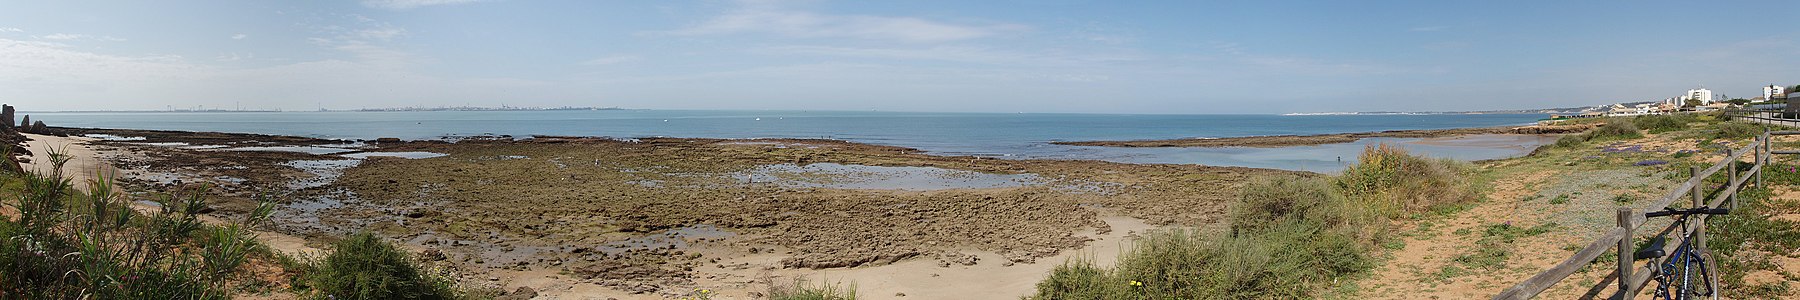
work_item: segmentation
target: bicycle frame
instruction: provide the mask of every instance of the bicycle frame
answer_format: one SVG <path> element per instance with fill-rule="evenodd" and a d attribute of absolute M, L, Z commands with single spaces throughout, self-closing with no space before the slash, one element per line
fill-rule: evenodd
<path fill-rule="evenodd" d="M 1696 297 L 1717 298 L 1717 287 L 1710 269 L 1708 259 L 1701 247 L 1694 245 L 1694 233 L 1689 232 L 1689 219 L 1704 214 L 1727 214 L 1729 210 L 1702 207 L 1688 210 L 1670 210 L 1646 213 L 1646 217 L 1671 216 L 1678 216 L 1675 221 L 1681 235 L 1679 244 L 1673 252 L 1666 254 L 1670 257 L 1660 264 L 1652 278 L 1656 281 L 1656 288 L 1652 296 L 1656 299 L 1692 299 Z M 1667 239 L 1660 237 L 1653 239 L 1649 248 L 1637 253 L 1636 259 L 1653 258 L 1664 256 L 1662 249 Z M 1702 286 L 1696 286 L 1696 275 Z M 1680 274 L 1676 274 L 1678 266 Z M 1678 281 L 1675 276 L 1680 276 Z M 1704 226 L 1703 223 L 1696 226 Z"/>

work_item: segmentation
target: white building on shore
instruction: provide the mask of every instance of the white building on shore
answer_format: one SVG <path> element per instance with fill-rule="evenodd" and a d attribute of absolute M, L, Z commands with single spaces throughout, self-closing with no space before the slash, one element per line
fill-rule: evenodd
<path fill-rule="evenodd" d="M 1703 88 L 1699 88 L 1687 91 L 1682 98 L 1682 101 L 1691 100 L 1698 100 L 1701 105 L 1709 104 L 1714 101 L 1713 94 L 1711 90 Z"/>
<path fill-rule="evenodd" d="M 1785 98 L 1786 94 L 1785 87 L 1778 85 L 1771 85 L 1763 87 L 1762 99 L 1771 99 Z"/>

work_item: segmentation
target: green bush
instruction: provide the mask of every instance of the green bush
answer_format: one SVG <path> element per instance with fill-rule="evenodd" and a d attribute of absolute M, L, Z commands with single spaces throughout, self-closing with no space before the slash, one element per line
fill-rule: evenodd
<path fill-rule="evenodd" d="M 1647 130 L 1651 133 L 1660 133 L 1672 131 L 1684 130 L 1688 128 L 1688 123 L 1693 121 L 1691 116 L 1683 114 L 1684 115 L 1648 115 L 1638 116 L 1632 119 L 1632 123 L 1635 127 Z"/>
<path fill-rule="evenodd" d="M 460 297 L 451 280 L 428 273 L 404 251 L 370 233 L 354 234 L 336 243 L 334 252 L 317 261 L 303 276 L 303 283 L 314 292 L 312 297 L 324 299 L 456 299 Z"/>
<path fill-rule="evenodd" d="M 1332 189 L 1331 182 L 1320 178 L 1303 178 L 1296 176 L 1279 176 L 1254 179 L 1244 186 L 1240 200 L 1230 206 L 1228 214 L 1233 232 L 1260 231 L 1285 221 L 1294 220 L 1325 224 L 1340 224 L 1346 222 L 1343 212 L 1348 208 L 1343 196 Z"/>
<path fill-rule="evenodd" d="M 1730 122 L 1722 122 L 1714 125 L 1714 133 L 1713 138 L 1720 139 L 1742 139 L 1760 136 L 1763 132 L 1764 128 L 1762 125 L 1745 122 L 1734 121 Z"/>
<path fill-rule="evenodd" d="M 1635 139 L 1643 137 L 1638 127 L 1631 122 L 1620 120 L 1609 120 L 1605 124 L 1587 132 L 1587 140 L 1591 141 L 1600 140 L 1612 140 Z"/>
<path fill-rule="evenodd" d="M 1390 217 L 1395 217 L 1437 210 L 1445 206 L 1459 204 L 1474 200 L 1477 196 L 1475 189 L 1463 177 L 1473 169 L 1467 163 L 1446 159 L 1433 159 L 1411 155 L 1402 148 L 1385 144 L 1369 145 L 1360 156 L 1358 164 L 1349 166 L 1334 182 L 1337 187 L 1354 201 L 1360 201 L 1362 206 L 1372 208 Z"/>
<path fill-rule="evenodd" d="M 199 223 L 196 219 L 197 209 L 175 209 L 180 203 L 165 201 L 160 212 L 142 213 L 132 210 L 106 174 L 97 174 L 86 193 L 72 189 L 71 180 L 63 177 L 62 166 L 68 159 L 59 149 L 49 149 L 52 171 L 48 174 L 33 172 L 2 174 L 0 188 L 12 202 L 4 204 L 17 210 L 16 218 L 0 218 L 0 298 L 13 299 L 226 299 L 233 288 L 227 286 L 239 272 L 240 267 L 254 252 L 264 249 L 241 226 L 251 226 L 267 217 L 267 211 L 259 210 L 243 223 L 219 227 Z M 205 207 L 204 190 L 185 198 L 186 207 Z M 192 233 L 199 230 L 218 234 L 196 237 Z"/>
<path fill-rule="evenodd" d="M 1568 134 L 1560 137 L 1554 145 L 1557 148 L 1575 148 L 1580 146 L 1587 142 L 1588 135 L 1583 134 Z"/>

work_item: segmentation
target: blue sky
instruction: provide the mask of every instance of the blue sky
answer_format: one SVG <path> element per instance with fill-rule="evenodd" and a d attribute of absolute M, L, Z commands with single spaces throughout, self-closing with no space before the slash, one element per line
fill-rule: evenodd
<path fill-rule="evenodd" d="M 1663 99 L 1700 85 L 1732 97 L 1755 97 L 1764 84 L 1800 84 L 1800 39 L 1787 2 L 1417 1 L 860 1 L 538 1 L 516 0 L 221 1 L 4 1 L 0 10 L 0 100 L 28 110 L 151 109 L 173 107 L 313 109 L 414 106 L 611 106 L 658 109 L 747 109 L 1151 113 L 1252 113 L 1514 109 L 1575 106 Z"/>

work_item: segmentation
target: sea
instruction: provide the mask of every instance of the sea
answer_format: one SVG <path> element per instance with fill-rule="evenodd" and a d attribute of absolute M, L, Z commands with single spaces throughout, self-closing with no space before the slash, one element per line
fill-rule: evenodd
<path fill-rule="evenodd" d="M 54 126 L 71 127 L 203 131 L 286 135 L 348 140 L 390 138 L 413 140 L 442 139 L 481 135 L 508 135 L 527 138 L 534 135 L 614 137 L 623 139 L 649 137 L 734 138 L 822 138 L 919 149 L 935 155 L 969 155 L 1010 159 L 1085 159 L 1131 163 L 1192 164 L 1268 168 L 1334 173 L 1351 163 L 1365 146 L 1378 143 L 1396 144 L 1423 155 L 1464 160 L 1494 159 L 1525 155 L 1548 140 L 1505 142 L 1485 141 L 1429 143 L 1407 138 L 1370 138 L 1353 143 L 1273 148 L 1128 148 L 1054 145 L 1053 141 L 1126 140 L 1292 135 L 1526 125 L 1548 116 L 1543 114 L 1374 114 L 1304 115 L 977 113 L 886 112 L 876 111 L 799 111 L 627 110 L 319 112 L 37 112 L 21 113 Z"/>

